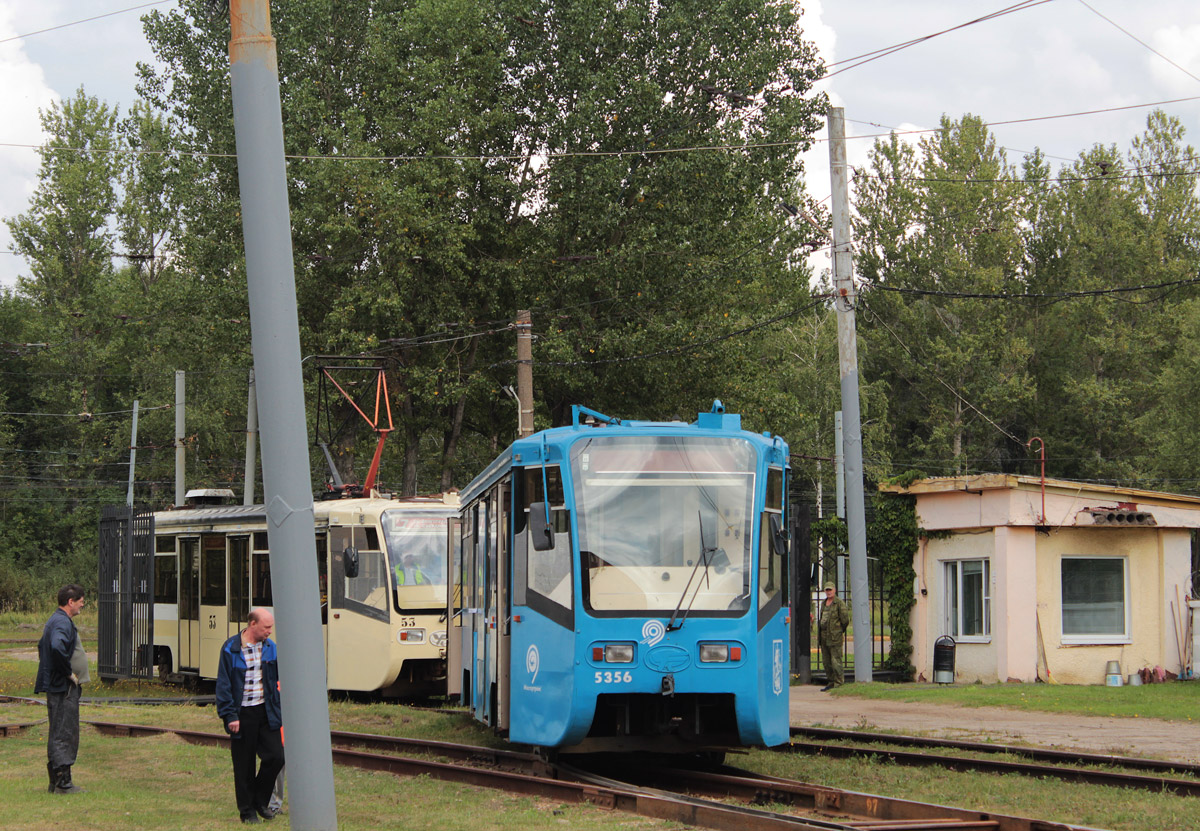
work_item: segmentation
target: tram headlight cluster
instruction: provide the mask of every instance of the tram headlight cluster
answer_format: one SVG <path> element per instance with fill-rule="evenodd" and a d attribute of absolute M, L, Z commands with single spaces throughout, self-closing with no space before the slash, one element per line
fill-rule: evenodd
<path fill-rule="evenodd" d="M 397 637 L 398 642 L 402 644 L 420 644 L 426 642 L 426 630 L 423 628 L 407 628 L 398 630 Z M 446 633 L 442 633 L 443 639 Z"/>
<path fill-rule="evenodd" d="M 699 648 L 700 663 L 716 663 L 737 662 L 741 660 L 742 646 L 721 643 L 700 643 Z"/>
<path fill-rule="evenodd" d="M 611 663 L 632 663 L 634 659 L 634 644 L 609 644 L 601 646 L 593 646 L 592 653 L 593 661 Z"/>

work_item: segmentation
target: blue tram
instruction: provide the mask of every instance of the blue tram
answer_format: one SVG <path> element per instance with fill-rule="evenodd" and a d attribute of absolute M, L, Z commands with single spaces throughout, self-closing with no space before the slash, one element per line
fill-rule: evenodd
<path fill-rule="evenodd" d="M 515 442 L 461 493 L 448 598 L 448 690 L 470 707 L 475 718 L 515 742 L 574 751 L 703 751 L 743 745 L 775 745 L 788 741 L 789 623 L 786 520 L 789 454 L 783 438 L 741 430 L 740 415 L 726 413 L 719 401 L 694 423 L 622 421 L 576 405 L 570 426 L 543 431 Z"/>

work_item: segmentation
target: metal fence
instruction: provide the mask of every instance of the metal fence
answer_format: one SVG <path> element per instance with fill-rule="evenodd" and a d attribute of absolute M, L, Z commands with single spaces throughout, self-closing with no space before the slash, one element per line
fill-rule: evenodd
<path fill-rule="evenodd" d="M 793 591 L 793 622 L 792 671 L 801 683 L 825 677 L 825 669 L 818 643 L 818 632 L 814 618 L 819 618 L 819 604 L 824 598 L 822 587 L 825 582 L 835 582 L 839 597 L 852 607 L 847 553 L 843 551 L 814 551 L 810 540 L 811 512 L 810 506 L 795 504 L 791 513 L 794 520 L 792 532 Z M 868 556 L 868 605 L 870 617 L 869 637 L 871 641 L 872 670 L 885 674 L 891 672 L 884 669 L 891 642 L 888 618 L 888 600 L 880 561 Z M 844 670 L 847 678 L 852 678 L 855 665 L 853 633 L 848 633 L 844 645 Z"/>
<path fill-rule="evenodd" d="M 102 507 L 99 529 L 98 628 L 98 673 L 101 679 L 151 678 L 155 667 L 153 645 L 154 558 L 154 514 L 122 505 Z"/>

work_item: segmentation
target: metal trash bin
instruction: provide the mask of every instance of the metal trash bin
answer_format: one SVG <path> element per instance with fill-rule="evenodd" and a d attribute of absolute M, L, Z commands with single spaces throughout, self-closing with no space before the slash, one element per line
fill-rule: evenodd
<path fill-rule="evenodd" d="M 935 640 L 933 659 L 933 679 L 935 683 L 953 683 L 955 676 L 955 657 L 956 643 L 952 637 L 945 635 Z"/>

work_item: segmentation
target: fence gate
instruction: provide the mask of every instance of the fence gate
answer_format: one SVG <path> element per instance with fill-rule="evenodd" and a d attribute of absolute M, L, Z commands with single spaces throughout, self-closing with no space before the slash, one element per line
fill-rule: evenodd
<path fill-rule="evenodd" d="M 99 622 L 98 673 L 101 679 L 151 678 L 155 668 L 153 657 L 154 514 L 122 505 L 102 507 L 99 529 L 99 558 L 98 607 Z"/>

